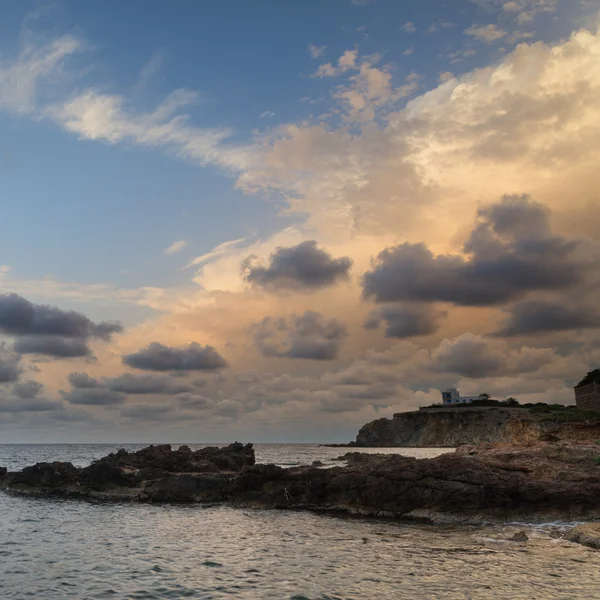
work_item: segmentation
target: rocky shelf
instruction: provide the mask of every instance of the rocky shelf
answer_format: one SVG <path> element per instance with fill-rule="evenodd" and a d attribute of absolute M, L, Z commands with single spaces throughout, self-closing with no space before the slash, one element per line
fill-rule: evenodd
<path fill-rule="evenodd" d="M 137 452 L 118 451 L 82 469 L 65 462 L 39 463 L 17 472 L 0 471 L 0 488 L 8 492 L 51 497 L 79 498 L 94 501 L 177 502 L 208 504 L 224 503 L 230 506 L 344 512 L 354 514 L 403 518 L 422 518 L 437 522 L 531 519 L 588 519 L 600 517 L 600 446 L 592 442 L 562 442 L 519 446 L 500 444 L 461 447 L 455 452 L 430 459 L 418 459 L 396 455 L 347 453 L 339 466 L 326 469 L 310 466 L 285 469 L 271 464 L 255 464 L 253 445 L 232 444 L 222 448 L 205 448 L 194 452 L 184 445 L 174 451 L 169 445 L 151 446 Z"/>

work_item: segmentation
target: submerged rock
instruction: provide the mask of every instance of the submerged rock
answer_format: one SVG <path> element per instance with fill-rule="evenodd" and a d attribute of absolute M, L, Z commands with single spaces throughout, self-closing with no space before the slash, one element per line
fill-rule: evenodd
<path fill-rule="evenodd" d="M 576 519 L 600 516 L 600 468 L 595 460 L 598 450 L 597 444 L 554 445 L 545 443 L 524 447 L 501 445 L 468 447 L 430 459 L 419 459 L 397 455 L 349 453 L 343 457 L 347 464 L 325 469 L 313 465 L 286 469 L 270 464 L 256 464 L 252 446 L 235 443 L 223 448 L 212 447 L 192 452 L 187 446 L 174 450 L 169 446 L 151 446 L 137 452 L 118 451 L 80 470 L 69 463 L 40 463 L 0 478 L 0 488 L 21 493 L 76 497 L 98 500 L 134 500 L 142 502 L 172 502 L 225 503 L 233 506 L 338 511 L 364 515 L 421 518 L 445 522 L 525 518 Z"/>
<path fill-rule="evenodd" d="M 577 543 L 596 549 L 600 549 L 600 523 L 587 523 L 576 527 L 566 534 L 563 538 L 569 541 Z"/>

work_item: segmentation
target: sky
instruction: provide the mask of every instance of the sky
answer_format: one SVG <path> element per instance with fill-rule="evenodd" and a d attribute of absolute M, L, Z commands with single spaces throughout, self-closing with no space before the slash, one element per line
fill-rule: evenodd
<path fill-rule="evenodd" d="M 0 5 L 0 442 L 336 442 L 352 440 L 363 423 L 439 401 L 444 387 L 527 402 L 574 403 L 573 385 L 600 362 L 600 0 L 346 0 L 174 2 L 119 0 L 99 3 L 6 1 Z"/>

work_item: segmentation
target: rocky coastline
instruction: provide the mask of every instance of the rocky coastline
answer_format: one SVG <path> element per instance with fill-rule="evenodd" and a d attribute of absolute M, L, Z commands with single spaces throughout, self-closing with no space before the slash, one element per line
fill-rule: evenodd
<path fill-rule="evenodd" d="M 324 469 L 313 465 L 285 469 L 272 464 L 256 464 L 252 445 L 236 443 L 222 448 L 212 447 L 194 451 L 185 446 L 174 450 L 169 445 L 151 446 L 137 452 L 119 450 L 82 469 L 65 462 L 39 463 L 16 472 L 0 471 L 0 489 L 10 493 L 100 501 L 226 504 L 234 507 L 326 511 L 382 517 L 427 519 L 432 522 L 470 522 L 518 520 L 587 520 L 600 518 L 600 446 L 594 442 L 538 442 L 530 445 L 490 444 L 460 447 L 454 452 L 429 459 L 418 459 L 405 456 L 351 452 L 341 457 L 339 466 Z"/>
<path fill-rule="evenodd" d="M 526 444 L 556 440 L 582 441 L 600 438 L 600 415 L 583 413 L 574 407 L 560 407 L 560 411 L 549 407 L 545 410 L 544 406 L 532 410 L 524 407 L 482 407 L 476 406 L 429 408 L 394 414 L 392 418 L 381 418 L 366 424 L 360 428 L 355 441 L 348 443 L 345 447 L 427 447 L 450 448 L 466 444 L 499 443 Z"/>

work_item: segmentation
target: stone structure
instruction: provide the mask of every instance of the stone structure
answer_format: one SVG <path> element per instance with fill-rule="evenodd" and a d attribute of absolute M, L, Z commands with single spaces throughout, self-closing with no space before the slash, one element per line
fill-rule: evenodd
<path fill-rule="evenodd" d="M 600 412 L 600 382 L 594 381 L 585 385 L 579 385 L 574 388 L 575 392 L 576 405 L 580 409 L 586 411 Z"/>

